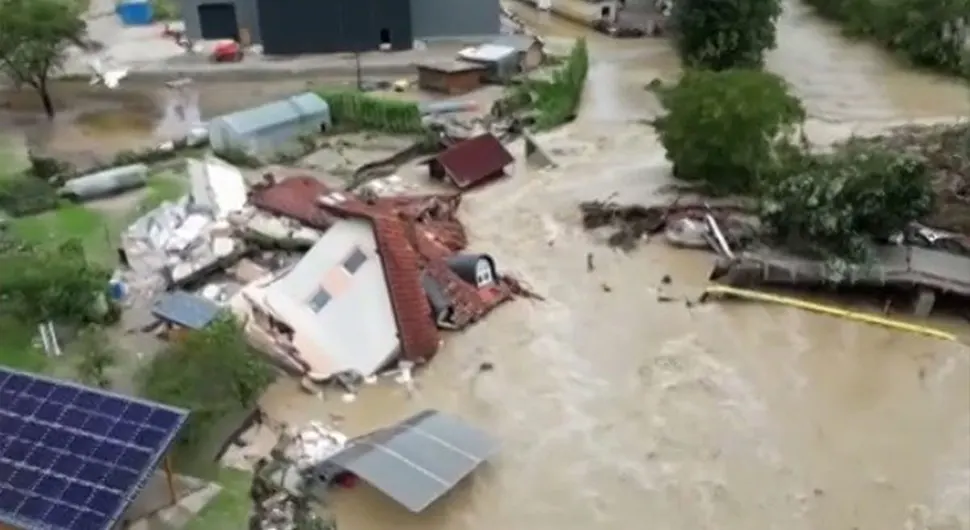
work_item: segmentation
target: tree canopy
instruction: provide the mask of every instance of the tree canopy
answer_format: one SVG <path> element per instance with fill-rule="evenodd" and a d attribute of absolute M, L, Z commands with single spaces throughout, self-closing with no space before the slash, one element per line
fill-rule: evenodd
<path fill-rule="evenodd" d="M 55 110 L 49 91 L 49 80 L 52 74 L 62 68 L 67 56 L 68 46 L 73 43 L 80 43 L 86 32 L 86 25 L 82 18 L 80 3 L 69 0 L 0 0 L 0 69 L 14 84 L 30 86 L 38 92 L 47 116 L 54 117 Z"/>
<path fill-rule="evenodd" d="M 682 59 L 687 67 L 720 70 L 732 68 L 760 68 L 764 61 L 764 54 L 776 46 L 776 22 L 781 13 L 780 0 L 677 0 L 674 4 L 672 17 L 676 32 L 676 45 Z"/>
<path fill-rule="evenodd" d="M 756 189 L 758 180 L 777 170 L 782 156 L 792 147 L 792 139 L 805 118 L 805 112 L 799 100 L 788 94 L 786 83 L 775 75 L 756 70 L 728 70 L 724 71 L 690 70 L 685 73 L 676 85 L 656 89 L 667 114 L 654 122 L 669 160 L 673 163 L 676 176 L 683 180 L 702 184 L 710 191 L 724 193 L 745 193 Z"/>
<path fill-rule="evenodd" d="M 250 347 L 237 321 L 229 315 L 225 315 L 202 330 L 191 332 L 183 338 L 172 343 L 155 357 L 142 374 L 142 393 L 146 398 L 191 410 L 191 415 L 187 424 L 180 433 L 178 448 L 184 454 L 188 453 L 189 459 L 195 458 L 193 450 L 210 443 L 211 429 L 223 417 L 252 406 L 266 387 L 276 377 L 273 368 L 266 363 L 262 356 Z"/>

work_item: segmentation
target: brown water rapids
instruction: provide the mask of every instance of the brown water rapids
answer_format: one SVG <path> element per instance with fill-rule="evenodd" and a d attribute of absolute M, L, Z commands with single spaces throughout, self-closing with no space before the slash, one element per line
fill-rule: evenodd
<path fill-rule="evenodd" d="M 303 396 L 287 381 L 272 389 L 264 403 L 272 414 L 294 421 L 343 415 L 347 434 L 357 434 L 427 406 L 453 412 L 494 434 L 502 443 L 501 455 L 427 512 L 413 516 L 366 486 L 337 493 L 333 501 L 342 527 L 357 530 L 567 530 L 656 528 L 674 530 L 953 530 L 970 528 L 970 350 L 963 346 L 780 307 L 752 304 L 688 306 L 657 301 L 656 288 L 662 275 L 672 274 L 674 295 L 696 296 L 704 285 L 712 257 L 652 243 L 624 256 L 580 229 L 576 201 L 618 193 L 618 200 L 649 202 L 669 177 L 663 154 L 650 129 L 636 121 L 654 115 L 658 106 L 642 87 L 653 78 L 674 76 L 678 61 L 663 41 L 615 41 L 590 37 L 592 65 L 585 103 L 578 122 L 543 139 L 559 160 L 561 168 L 540 172 L 519 168 L 512 179 L 468 196 L 465 214 L 475 248 L 492 253 L 502 267 L 527 280 L 548 302 L 519 301 L 502 308 L 465 333 L 447 336 L 444 349 L 419 379 L 419 389 L 412 397 L 392 382 L 365 389 L 354 404 Z M 797 4 L 789 2 L 779 28 L 779 47 L 770 55 L 769 68 L 785 77 L 810 111 L 812 138 L 821 142 L 891 121 L 967 116 L 970 91 L 957 83 L 906 69 L 869 45 L 849 42 Z M 522 15 L 548 35 L 568 37 L 586 33 L 581 29 L 522 9 Z M 937 324 L 964 334 L 965 323 L 937 320 Z M 595 254 L 596 271 L 586 272 L 586 252 Z M 482 361 L 495 363 L 495 371 L 478 373 Z"/>

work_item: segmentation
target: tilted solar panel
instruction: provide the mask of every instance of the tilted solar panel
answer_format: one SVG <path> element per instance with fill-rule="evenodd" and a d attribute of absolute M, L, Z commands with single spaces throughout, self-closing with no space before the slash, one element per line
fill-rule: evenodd
<path fill-rule="evenodd" d="M 155 469 L 187 417 L 187 412 L 162 405 L 38 376 L 21 373 L 0 367 L 0 523 L 33 530 L 107 530 L 114 526 Z"/>

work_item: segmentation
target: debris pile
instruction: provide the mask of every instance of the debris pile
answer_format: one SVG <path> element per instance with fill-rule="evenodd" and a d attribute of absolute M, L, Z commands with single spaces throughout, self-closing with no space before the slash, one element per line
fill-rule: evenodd
<path fill-rule="evenodd" d="M 709 204 L 705 202 L 681 202 L 677 200 L 666 206 L 623 205 L 608 199 L 582 202 L 579 206 L 582 216 L 582 222 L 585 229 L 592 230 L 608 227 L 616 229 L 607 237 L 607 243 L 612 247 L 627 251 L 633 250 L 640 241 L 662 232 L 671 244 L 691 248 L 707 248 L 713 245 L 715 249 L 743 244 L 753 238 L 757 230 L 756 223 L 745 214 L 747 209 L 735 204 Z M 713 225 L 723 231 L 724 245 L 716 241 L 716 230 Z"/>

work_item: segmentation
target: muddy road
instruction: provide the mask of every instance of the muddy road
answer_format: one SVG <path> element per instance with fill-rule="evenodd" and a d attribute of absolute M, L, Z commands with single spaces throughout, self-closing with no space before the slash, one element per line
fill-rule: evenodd
<path fill-rule="evenodd" d="M 656 114 L 656 104 L 642 88 L 651 78 L 674 75 L 677 62 L 663 42 L 615 42 L 591 36 L 592 70 L 580 120 L 543 138 L 562 164 L 559 170 L 532 173 L 520 166 L 514 178 L 468 196 L 465 213 L 475 249 L 493 253 L 501 267 L 525 278 L 548 302 L 519 301 L 499 310 L 464 334 L 447 336 L 444 349 L 419 379 L 420 387 L 413 397 L 392 383 L 367 388 L 353 404 L 303 397 L 291 383 L 279 383 L 264 402 L 273 414 L 296 421 L 340 415 L 349 434 L 357 434 L 428 406 L 454 412 L 497 435 L 504 447 L 496 461 L 422 516 L 409 515 L 366 486 L 337 493 L 334 503 L 342 525 L 356 529 L 484 530 L 497 528 L 632 529 L 647 526 L 670 529 L 959 530 L 970 528 L 970 351 L 966 347 L 789 309 L 755 304 L 691 306 L 657 301 L 656 288 L 665 273 L 674 276 L 669 294 L 694 298 L 704 285 L 712 257 L 650 243 L 628 255 L 608 250 L 598 237 L 581 231 L 576 202 L 617 192 L 619 200 L 650 201 L 669 180 L 663 154 L 651 131 L 637 121 Z M 786 77 L 806 103 L 820 137 L 834 137 L 875 121 L 966 114 L 967 96 L 951 82 L 906 71 L 869 46 L 850 43 L 795 5 L 788 5 L 770 67 Z M 581 29 L 520 10 L 547 34 L 566 36 L 584 33 Z M 939 325 L 965 333 L 965 323 L 941 321 Z M 595 272 L 586 272 L 586 252 L 594 253 Z M 495 363 L 495 371 L 478 373 L 482 361 Z"/>

